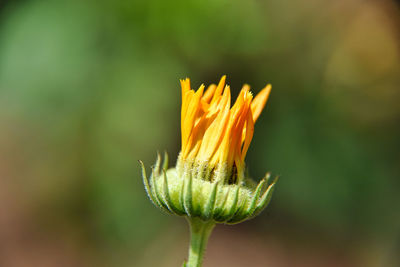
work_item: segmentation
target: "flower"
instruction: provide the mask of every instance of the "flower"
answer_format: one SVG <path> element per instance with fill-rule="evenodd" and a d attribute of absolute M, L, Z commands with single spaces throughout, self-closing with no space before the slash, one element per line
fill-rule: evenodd
<path fill-rule="evenodd" d="M 227 76 L 223 76 L 217 86 L 212 83 L 204 93 L 204 84 L 196 92 L 190 88 L 190 79 L 181 80 L 182 94 L 181 126 L 182 148 L 178 163 L 179 167 L 187 168 L 187 165 L 192 165 L 197 173 L 199 178 L 211 181 L 222 181 L 225 183 L 241 183 L 244 179 L 244 160 L 251 141 L 253 136 L 254 128 L 254 124 L 265 105 L 271 90 L 271 86 L 267 85 L 254 99 L 252 94 L 248 85 L 244 85 L 235 103 L 231 108 L 231 98 L 230 87 L 224 83 Z M 204 173 L 200 171 L 203 167 L 208 171 Z"/>
<path fill-rule="evenodd" d="M 269 202 L 276 180 L 269 184 L 269 174 L 256 185 L 250 178 L 245 176 L 245 164 L 244 160 L 253 136 L 254 124 L 260 115 L 268 99 L 271 89 L 269 84 L 253 98 L 249 85 L 244 85 L 232 108 L 230 87 L 224 83 L 227 77 L 223 76 L 218 85 L 211 84 L 204 92 L 205 86 L 201 85 L 197 91 L 191 90 L 190 79 L 181 80 L 182 96 L 181 121 L 181 134 L 182 148 L 175 168 L 168 169 L 168 159 L 167 154 L 161 167 L 161 159 L 159 155 L 149 180 L 142 162 L 142 171 L 144 184 L 149 197 L 155 205 L 167 212 L 191 218 L 198 218 L 205 221 L 234 224 L 252 218 L 261 212 Z"/>

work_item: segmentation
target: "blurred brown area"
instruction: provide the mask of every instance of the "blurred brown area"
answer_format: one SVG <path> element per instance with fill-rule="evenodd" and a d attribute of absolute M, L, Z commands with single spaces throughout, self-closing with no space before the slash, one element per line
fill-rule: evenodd
<path fill-rule="evenodd" d="M 166 150 L 173 159 L 180 150 L 179 108 L 180 94 L 178 79 L 190 76 L 193 87 L 216 82 L 225 73 L 235 94 L 247 82 L 256 93 L 267 83 L 272 83 L 272 93 L 266 109 L 257 124 L 247 160 L 250 173 L 256 178 L 268 171 L 281 176 L 270 207 L 257 219 L 235 226 L 218 226 L 211 237 L 203 266 L 348 267 L 400 267 L 400 10 L 398 1 L 375 0 L 211 1 L 76 1 L 0 1 L 0 267 L 62 266 L 180 266 L 187 255 L 188 229 L 184 220 L 163 214 L 153 207 L 144 192 L 137 160 L 142 159 L 148 166 L 153 164 L 156 152 Z"/>

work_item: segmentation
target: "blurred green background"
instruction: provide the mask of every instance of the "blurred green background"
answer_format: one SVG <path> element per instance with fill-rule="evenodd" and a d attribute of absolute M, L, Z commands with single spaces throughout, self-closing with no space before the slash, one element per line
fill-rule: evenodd
<path fill-rule="evenodd" d="M 217 82 L 226 73 L 235 97 L 243 83 L 249 83 L 255 93 L 268 83 L 272 84 L 272 92 L 266 108 L 256 125 L 255 134 L 246 162 L 253 177 L 262 177 L 267 170 L 281 177 L 269 208 L 257 219 L 235 226 L 218 226 L 210 239 L 204 266 L 228 266 L 317 267 L 324 266 L 391 267 L 400 266 L 400 13 L 399 2 L 391 0 L 330 0 L 168 1 L 114 1 L 72 0 L 68 1 L 4 0 L 0 2 L 0 267 L 180 266 L 187 255 L 188 229 L 185 220 L 161 213 L 148 200 L 141 181 L 138 159 L 143 160 L 147 166 L 153 165 L 157 150 L 167 152 L 175 159 L 180 149 L 180 78 L 191 77 L 193 87 Z"/>

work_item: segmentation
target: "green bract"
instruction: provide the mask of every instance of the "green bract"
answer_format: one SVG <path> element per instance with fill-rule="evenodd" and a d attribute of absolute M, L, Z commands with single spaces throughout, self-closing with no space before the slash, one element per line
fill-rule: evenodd
<path fill-rule="evenodd" d="M 149 179 L 147 178 L 145 168 L 141 161 L 143 179 L 146 190 L 149 197 L 156 206 L 169 213 L 192 218 L 199 218 L 204 221 L 213 221 L 218 223 L 235 224 L 254 217 L 260 213 L 269 203 L 277 179 L 269 183 L 270 174 L 268 174 L 256 185 L 249 177 L 239 184 L 228 184 L 221 181 L 212 182 L 201 178 L 201 172 L 194 172 L 190 170 L 183 171 L 179 176 L 176 168 L 172 168 L 168 169 L 168 158 L 166 153 L 165 155 L 163 165 L 159 154 Z"/>

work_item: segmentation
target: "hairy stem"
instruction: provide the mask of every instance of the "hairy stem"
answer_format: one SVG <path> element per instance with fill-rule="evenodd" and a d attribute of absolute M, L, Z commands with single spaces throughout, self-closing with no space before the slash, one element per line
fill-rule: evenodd
<path fill-rule="evenodd" d="M 212 221 L 205 222 L 198 218 L 188 218 L 190 226 L 191 240 L 190 239 L 189 255 L 187 263 L 183 266 L 188 267 L 201 267 L 204 253 L 210 235 L 216 223 Z"/>

